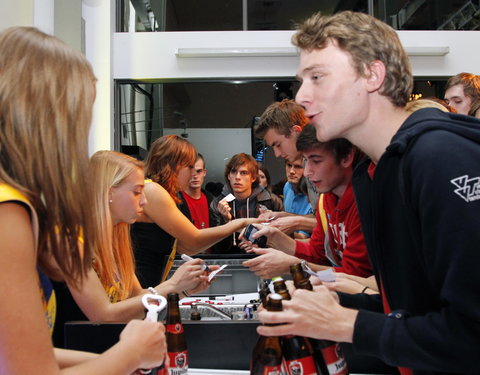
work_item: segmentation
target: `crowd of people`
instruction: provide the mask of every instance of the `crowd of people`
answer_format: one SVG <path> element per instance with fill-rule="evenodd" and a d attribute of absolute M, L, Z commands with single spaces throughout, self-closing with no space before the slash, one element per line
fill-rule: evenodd
<path fill-rule="evenodd" d="M 204 190 L 207 169 L 205 157 L 186 139 L 173 135 L 159 137 L 151 144 L 145 162 L 115 151 L 99 151 L 88 157 L 88 135 L 95 95 L 95 75 L 85 57 L 54 37 L 29 27 L 13 27 L 0 32 L 0 241 L 2 286 L 0 310 L 0 374 L 27 373 L 116 374 L 157 367 L 164 362 L 167 349 L 163 324 L 146 320 L 141 296 L 152 291 L 164 296 L 173 291 L 183 297 L 209 288 L 208 274 L 218 265 L 205 270 L 200 257 L 186 262 L 172 273 L 171 266 L 176 255 L 251 253 L 256 255 L 242 264 L 264 280 L 289 273 L 289 266 L 304 261 L 313 271 L 332 270 L 337 280 L 324 284 L 315 279 L 313 292 L 290 287 L 291 301 L 283 301 L 283 312 L 259 311 L 261 335 L 297 335 L 352 344 L 355 352 L 374 357 L 406 374 L 477 373 L 476 353 L 480 345 L 479 261 L 480 187 L 478 167 L 480 125 L 480 76 L 463 72 L 447 80 L 444 99 L 430 98 L 409 102 L 413 81 L 409 60 L 393 28 L 366 14 L 347 11 L 330 16 L 315 14 L 299 26 L 291 41 L 301 53 L 297 75 L 301 84 L 295 99 L 284 99 L 267 107 L 256 125 L 255 134 L 285 162 L 285 180 L 281 197 L 272 192 L 269 169 L 247 153 L 234 154 L 226 161 L 222 190 Z M 128 322 L 118 343 L 101 355 L 62 349 L 63 323 L 78 319 Z M 267 237 L 266 247 L 259 248 L 240 234 L 249 223 L 258 229 L 253 238 Z"/>

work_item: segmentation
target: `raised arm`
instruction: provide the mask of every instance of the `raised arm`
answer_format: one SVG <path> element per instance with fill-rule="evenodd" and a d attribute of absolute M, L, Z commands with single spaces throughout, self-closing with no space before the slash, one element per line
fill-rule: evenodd
<path fill-rule="evenodd" d="M 304 215 L 290 214 L 277 218 L 269 224 L 279 229 L 283 232 L 287 234 L 291 234 L 295 231 L 301 231 L 312 232 L 315 227 L 316 223 L 315 216 L 311 214 Z"/>
<path fill-rule="evenodd" d="M 210 247 L 222 239 L 236 231 L 239 231 L 249 223 L 260 221 L 257 219 L 237 219 L 220 226 L 199 230 L 182 214 L 171 197 L 166 190 L 157 183 L 152 182 L 145 185 L 145 192 L 148 204 L 144 207 L 145 221 L 150 221 L 155 223 L 160 227 L 178 240 L 178 245 L 182 252 L 191 255 L 198 253 Z"/>

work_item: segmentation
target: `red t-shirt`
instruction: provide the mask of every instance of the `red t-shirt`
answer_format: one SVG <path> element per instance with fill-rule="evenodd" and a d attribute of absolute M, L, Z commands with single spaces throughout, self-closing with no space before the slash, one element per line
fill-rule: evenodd
<path fill-rule="evenodd" d="M 199 229 L 210 228 L 209 217 L 209 209 L 207 199 L 204 193 L 202 191 L 200 198 L 197 199 L 190 196 L 186 193 L 182 192 L 184 198 L 188 206 L 190 213 L 190 215 L 194 225 Z"/>

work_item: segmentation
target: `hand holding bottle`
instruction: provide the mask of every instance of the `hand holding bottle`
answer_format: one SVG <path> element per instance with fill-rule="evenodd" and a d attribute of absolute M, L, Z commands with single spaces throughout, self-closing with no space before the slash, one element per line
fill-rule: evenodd
<path fill-rule="evenodd" d="M 133 359 L 138 357 L 139 361 L 135 368 L 152 368 L 160 366 L 163 363 L 167 353 L 167 348 L 164 325 L 160 323 L 147 320 L 131 320 L 122 331 L 120 335 L 120 345 L 129 345 L 129 354 L 131 354 Z"/>

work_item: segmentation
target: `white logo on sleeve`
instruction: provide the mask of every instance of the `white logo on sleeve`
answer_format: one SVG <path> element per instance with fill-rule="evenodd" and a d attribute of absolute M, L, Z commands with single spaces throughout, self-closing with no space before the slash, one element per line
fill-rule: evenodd
<path fill-rule="evenodd" d="M 463 176 L 458 177 L 451 180 L 451 184 L 452 183 L 458 188 L 453 191 L 458 195 L 467 202 L 475 201 L 480 199 L 480 177 L 469 178 L 468 174 Z"/>

